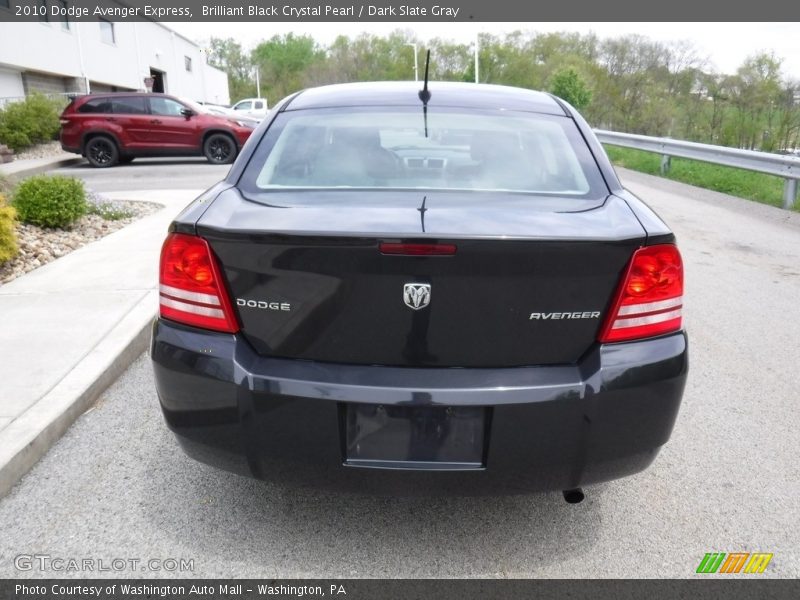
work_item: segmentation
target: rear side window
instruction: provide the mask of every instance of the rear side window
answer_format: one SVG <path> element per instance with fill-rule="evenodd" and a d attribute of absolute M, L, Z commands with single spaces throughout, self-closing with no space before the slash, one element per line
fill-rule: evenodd
<path fill-rule="evenodd" d="M 98 113 L 103 114 L 112 112 L 112 106 L 109 98 L 94 98 L 82 104 L 77 110 L 80 113 Z"/>
<path fill-rule="evenodd" d="M 121 98 L 116 98 L 112 99 L 112 104 L 113 112 L 117 114 L 146 114 L 147 112 L 146 102 L 144 97 L 125 97 Z"/>
<path fill-rule="evenodd" d="M 363 188 L 473 190 L 584 197 L 597 196 L 605 191 L 597 165 L 573 121 L 565 117 L 528 113 L 430 108 L 425 116 L 420 108 L 367 110 L 362 108 L 289 111 L 280 115 L 267 133 L 245 176 L 245 186 L 250 180 L 253 192 L 299 188 Z"/>

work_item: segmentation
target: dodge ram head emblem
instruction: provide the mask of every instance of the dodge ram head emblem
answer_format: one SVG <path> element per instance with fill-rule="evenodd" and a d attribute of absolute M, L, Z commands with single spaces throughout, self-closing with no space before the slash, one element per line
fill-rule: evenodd
<path fill-rule="evenodd" d="M 414 310 L 418 310 L 425 307 L 430 303 L 431 293 L 431 288 L 430 284 L 418 283 L 408 283 L 404 285 L 403 297 L 405 304 Z"/>

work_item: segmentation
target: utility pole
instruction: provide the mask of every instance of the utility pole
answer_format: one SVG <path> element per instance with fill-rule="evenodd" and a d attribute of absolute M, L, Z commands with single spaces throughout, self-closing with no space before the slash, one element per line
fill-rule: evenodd
<path fill-rule="evenodd" d="M 259 69 L 257 64 L 255 67 L 255 74 L 257 93 L 257 98 L 261 98 L 260 80 L 259 73 Z"/>
<path fill-rule="evenodd" d="M 405 45 L 413 48 L 414 54 L 414 65 L 415 81 L 418 81 L 418 60 L 417 43 L 406 43 Z"/>
<path fill-rule="evenodd" d="M 474 63 L 475 79 L 475 83 L 479 83 L 479 45 L 480 33 L 476 34 L 475 46 Z"/>

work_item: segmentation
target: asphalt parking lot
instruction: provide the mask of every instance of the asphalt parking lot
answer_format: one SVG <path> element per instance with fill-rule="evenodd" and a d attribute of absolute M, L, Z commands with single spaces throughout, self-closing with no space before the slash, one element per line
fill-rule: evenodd
<path fill-rule="evenodd" d="M 687 326 L 690 336 L 691 370 L 684 402 L 673 436 L 651 468 L 638 476 L 589 488 L 583 504 L 567 505 L 559 493 L 504 497 L 380 497 L 345 495 L 246 479 L 186 459 L 161 420 L 148 357 L 142 355 L 0 504 L 0 577 L 50 577 L 64 574 L 14 568 L 14 559 L 21 554 L 68 558 L 193 560 L 193 570 L 163 572 L 121 571 L 129 576 L 268 577 L 691 577 L 706 552 L 771 552 L 775 556 L 763 576 L 794 578 L 800 576 L 799 426 L 794 362 L 800 336 L 797 301 L 800 296 L 800 226 L 774 212 L 638 175 L 625 174 L 626 183 L 654 206 L 678 234 L 687 270 Z"/>
<path fill-rule="evenodd" d="M 83 180 L 87 187 L 97 192 L 172 189 L 205 189 L 225 177 L 230 167 L 229 165 L 213 165 L 203 158 L 186 158 L 172 159 L 150 158 L 137 158 L 133 163 L 100 169 L 91 167 L 88 162 L 84 160 L 76 165 L 59 169 L 55 172 L 61 175 L 78 177 Z"/>

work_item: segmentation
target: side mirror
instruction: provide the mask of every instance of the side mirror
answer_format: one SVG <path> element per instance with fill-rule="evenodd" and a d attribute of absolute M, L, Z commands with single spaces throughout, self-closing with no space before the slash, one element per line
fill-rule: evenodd
<path fill-rule="evenodd" d="M 187 108 L 181 109 L 181 113 L 187 120 L 196 114 L 194 110 Z"/>

